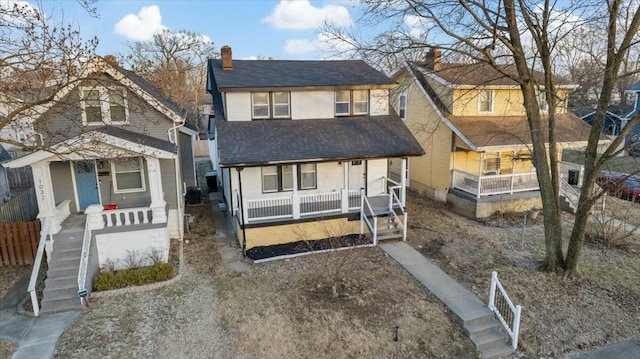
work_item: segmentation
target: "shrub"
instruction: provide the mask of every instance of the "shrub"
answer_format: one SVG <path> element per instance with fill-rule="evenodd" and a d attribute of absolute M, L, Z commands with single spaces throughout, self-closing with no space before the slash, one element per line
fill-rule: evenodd
<path fill-rule="evenodd" d="M 174 271 L 173 266 L 168 263 L 160 263 L 153 266 L 104 272 L 100 273 L 94 280 L 94 290 L 98 291 L 102 291 L 152 283 L 167 280 L 173 277 Z"/>

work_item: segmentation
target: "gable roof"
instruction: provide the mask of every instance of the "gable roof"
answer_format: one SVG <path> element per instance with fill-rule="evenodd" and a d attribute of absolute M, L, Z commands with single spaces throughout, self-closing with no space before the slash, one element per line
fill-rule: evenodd
<path fill-rule="evenodd" d="M 397 157 L 423 155 L 424 151 L 400 118 L 394 114 L 384 116 L 366 116 L 326 119 L 300 120 L 231 121 L 217 121 L 218 140 L 220 167 L 253 166 L 282 163 L 329 161 L 359 159 Z"/>
<path fill-rule="evenodd" d="M 640 92 L 640 82 L 637 82 L 635 83 L 629 87 L 626 91 L 633 92 Z"/>
<path fill-rule="evenodd" d="M 450 87 L 466 87 L 464 86 L 477 87 L 493 86 L 502 87 L 519 87 L 518 83 L 503 74 L 491 65 L 484 63 L 440 63 L 440 68 L 437 70 L 430 69 L 420 62 L 413 62 L 412 65 L 427 73 L 440 82 Z M 564 77 L 556 76 L 555 81 L 556 86 L 576 88 Z M 544 73 L 536 70 L 531 70 L 533 78 L 540 84 L 544 84 Z M 517 74 L 517 71 L 514 65 L 498 65 L 505 71 L 510 73 Z"/>
<path fill-rule="evenodd" d="M 101 73 L 106 74 L 129 89 L 161 113 L 176 123 L 181 123 L 186 119 L 187 111 L 178 106 L 161 93 L 158 89 L 153 86 L 132 71 L 126 70 L 115 64 L 111 64 L 101 57 L 95 55 L 85 67 L 77 80 L 90 79 L 94 74 Z M 55 94 L 54 100 L 33 109 L 32 113 L 28 116 L 30 121 L 34 120 L 44 113 L 61 100 L 71 91 L 80 85 L 83 81 L 73 81 L 72 81 Z M 189 121 L 185 121 L 185 126 L 188 126 Z M 196 129 L 191 123 L 192 129 Z"/>
<path fill-rule="evenodd" d="M 100 145 L 113 147 L 123 152 L 157 157 L 158 158 L 175 158 L 178 150 L 174 144 L 154 137 L 112 126 L 102 126 L 52 146 L 47 150 L 38 150 L 1 164 L 10 168 L 21 167 L 50 158 L 63 159 L 76 159 L 105 157 L 104 149 Z M 108 153 L 114 156 L 115 153 Z"/>
<path fill-rule="evenodd" d="M 222 61 L 218 59 L 210 59 L 208 62 L 209 70 L 213 73 L 218 90 L 223 92 L 234 89 L 261 88 L 319 87 L 330 87 L 367 85 L 380 86 L 387 88 L 395 87 L 395 83 L 386 76 L 361 60 L 306 60 L 302 61 L 286 60 L 233 60 L 233 70 L 222 70 Z"/>

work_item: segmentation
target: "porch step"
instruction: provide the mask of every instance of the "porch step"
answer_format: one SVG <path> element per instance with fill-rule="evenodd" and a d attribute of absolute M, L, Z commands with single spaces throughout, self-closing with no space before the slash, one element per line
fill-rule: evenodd
<path fill-rule="evenodd" d="M 45 288 L 43 292 L 43 301 L 53 301 L 63 299 L 75 298 L 78 297 L 77 282 L 76 285 L 70 288 L 63 288 L 49 289 Z"/>
<path fill-rule="evenodd" d="M 47 272 L 47 278 L 56 278 L 71 277 L 76 276 L 77 279 L 78 271 L 78 267 L 75 268 L 71 268 L 54 270 L 50 269 Z"/>
<path fill-rule="evenodd" d="M 63 288 L 77 288 L 77 274 L 74 276 L 70 276 L 62 277 L 49 275 L 45 281 L 45 291 L 49 288 L 53 289 L 54 288 L 62 289 Z"/>
<path fill-rule="evenodd" d="M 500 330 L 501 324 L 491 316 L 487 316 L 476 320 L 468 324 L 464 325 L 465 332 L 471 336 L 479 336 L 483 334 L 487 333 L 495 329 Z"/>
<path fill-rule="evenodd" d="M 561 209 L 569 213 L 574 214 L 575 214 L 576 210 L 576 209 L 573 205 L 565 196 L 561 195 L 560 197 L 560 201 Z"/>
<path fill-rule="evenodd" d="M 76 269 L 76 271 L 79 267 L 80 261 L 80 257 L 76 257 L 78 258 L 58 259 L 52 259 L 49 263 L 49 270 L 53 270 L 54 271 L 59 270 L 72 269 Z"/>
<path fill-rule="evenodd" d="M 509 343 L 509 337 L 502 330 L 501 324 L 495 318 L 492 314 L 480 316 L 464 322 L 463 327 L 476 347 L 477 350 L 481 352 L 483 359 L 494 359 L 503 358 L 515 352 Z"/>
<path fill-rule="evenodd" d="M 76 298 L 69 298 L 53 300 L 49 300 L 43 299 L 41 305 L 40 314 L 51 314 L 68 311 L 82 311 L 82 306 L 80 300 L 76 293 Z"/>

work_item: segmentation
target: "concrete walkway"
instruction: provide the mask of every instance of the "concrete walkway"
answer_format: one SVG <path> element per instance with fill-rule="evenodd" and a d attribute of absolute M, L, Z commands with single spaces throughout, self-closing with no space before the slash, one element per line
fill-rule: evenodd
<path fill-rule="evenodd" d="M 238 242 L 234 233 L 232 233 L 228 219 L 223 212 L 219 209 L 218 205 L 221 196 L 219 192 L 211 192 L 209 195 L 209 203 L 212 208 L 212 212 L 216 231 L 214 235 L 219 252 L 221 256 L 223 266 L 227 269 L 241 273 L 245 273 L 250 271 L 250 266 L 247 260 L 242 257 L 242 249 L 239 247 Z"/>
<path fill-rule="evenodd" d="M 16 344 L 18 348 L 11 359 L 27 359 L 40 358 L 44 359 L 52 357 L 58 339 L 67 327 L 80 317 L 80 312 L 67 312 L 36 317 L 21 316 L 17 312 L 17 308 L 26 295 L 28 286 L 29 276 L 26 276 L 20 280 L 16 284 L 0 302 L 0 338 L 8 340 Z"/>
<path fill-rule="evenodd" d="M 574 359 L 636 359 L 640 358 L 640 335 L 628 340 L 617 344 L 599 348 L 595 350 L 582 354 L 570 355 L 569 358 Z"/>

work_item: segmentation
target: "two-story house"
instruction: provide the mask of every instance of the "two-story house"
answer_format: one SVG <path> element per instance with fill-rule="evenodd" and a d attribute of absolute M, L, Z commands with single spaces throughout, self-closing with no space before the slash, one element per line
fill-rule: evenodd
<path fill-rule="evenodd" d="M 402 238 L 406 235 L 405 178 L 394 181 L 388 178 L 388 159 L 394 158 L 403 165 L 407 157 L 424 154 L 422 148 L 390 106 L 389 93 L 397 84 L 362 61 L 327 61 L 233 60 L 230 47 L 221 48 L 222 60 L 209 60 L 207 89 L 213 97 L 215 115 L 216 167 L 223 196 L 223 209 L 227 211 L 242 248 L 252 257 L 252 249 L 275 245 L 370 233 L 374 243 L 381 239 L 396 237 Z"/>
<path fill-rule="evenodd" d="M 485 218 L 496 212 L 523 211 L 541 206 L 537 177 L 531 155 L 531 138 L 519 85 L 488 64 L 476 63 L 443 63 L 439 49 L 431 49 L 423 62 L 408 62 L 390 76 L 401 84 L 394 92 L 392 104 L 426 151 L 426 156 L 411 159 L 408 168 L 411 187 L 441 201 L 451 203 L 456 211 L 472 218 Z M 572 114 L 567 113 L 566 101 L 560 101 L 556 109 L 556 138 L 559 157 L 563 148 L 585 146 L 591 127 Z M 580 185 L 581 167 L 563 163 L 561 170 L 563 177 L 573 185 Z M 559 78 L 556 82 L 558 96 L 563 99 L 576 87 Z M 549 109 L 541 91 L 539 101 L 544 118 Z M 544 83 L 543 73 L 532 71 L 539 83 Z M 398 163 L 392 165 L 392 173 L 402 173 Z M 568 201 L 577 200 L 573 193 Z"/>
<path fill-rule="evenodd" d="M 49 265 L 41 310 L 54 311 L 79 307 L 78 291 L 91 291 L 92 278 L 100 268 L 123 268 L 132 257 L 143 265 L 159 259 L 167 262 L 169 254 L 170 238 L 182 238 L 183 232 L 185 189 L 196 185 L 193 149 L 197 129 L 186 120 L 186 113 L 136 74 L 122 68 L 110 57 L 95 57 L 89 62 L 78 79 L 57 90 L 54 100 L 34 108 L 22 121 L 29 123 L 37 134 L 39 150 L 4 163 L 5 167 L 31 166 L 36 189 L 39 217 L 42 223 L 40 253 L 45 245 Z"/>

